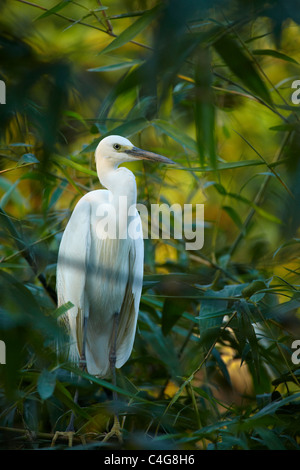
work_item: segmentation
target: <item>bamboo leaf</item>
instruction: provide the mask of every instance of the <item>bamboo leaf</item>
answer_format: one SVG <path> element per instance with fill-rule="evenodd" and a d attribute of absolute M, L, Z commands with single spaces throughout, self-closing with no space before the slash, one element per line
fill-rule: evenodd
<path fill-rule="evenodd" d="M 50 9 L 45 12 L 38 17 L 35 21 L 45 18 L 51 15 L 56 13 L 64 8 L 69 4 L 70 4 L 70 0 L 63 0 Z"/>
<path fill-rule="evenodd" d="M 241 219 L 239 215 L 232 207 L 226 206 L 222 206 L 222 208 L 231 218 L 238 228 L 243 229 L 243 224 Z"/>
<path fill-rule="evenodd" d="M 157 119 L 151 122 L 154 126 L 154 127 L 158 129 L 170 137 L 174 140 L 179 143 L 185 148 L 187 148 L 196 152 L 197 152 L 197 145 L 196 141 L 183 132 L 176 126 L 171 124 L 166 121 L 165 121 Z"/>
<path fill-rule="evenodd" d="M 78 171 L 84 173 L 88 175 L 95 176 L 97 177 L 97 172 L 89 169 L 90 168 L 85 167 L 82 165 L 64 157 L 60 156 L 54 156 L 53 159 L 56 162 L 61 165 L 63 165 L 69 167 Z"/>
<path fill-rule="evenodd" d="M 140 60 L 132 60 L 134 61 L 129 61 L 118 63 L 113 64 L 105 66 L 98 67 L 94 68 L 88 69 L 88 71 L 93 72 L 109 72 L 131 67 L 135 65 L 141 64 L 143 62 Z"/>
<path fill-rule="evenodd" d="M 126 44 L 132 40 L 140 33 L 154 20 L 157 15 L 159 10 L 158 5 L 142 15 L 139 19 L 132 24 L 116 38 L 106 47 L 101 51 L 101 54 L 110 52 Z"/>
<path fill-rule="evenodd" d="M 72 303 L 72 302 L 69 301 L 57 308 L 52 314 L 52 316 L 56 319 L 57 319 L 62 315 L 64 314 L 74 306 Z"/>
<path fill-rule="evenodd" d="M 285 54 L 275 50 L 267 49 L 257 49 L 252 51 L 252 53 L 255 55 L 264 55 L 273 57 L 290 62 L 295 64 L 300 65 L 296 60 L 292 58 Z"/>
<path fill-rule="evenodd" d="M 96 139 L 89 145 L 84 148 L 80 153 L 85 153 L 94 151 L 100 141 L 105 137 L 109 135 L 121 135 L 125 137 L 129 137 L 145 129 L 149 124 L 147 120 L 143 118 L 139 118 L 124 123 L 118 126 Z"/>
<path fill-rule="evenodd" d="M 260 97 L 269 104 L 272 104 L 270 94 L 265 84 L 259 74 L 250 58 L 246 56 L 241 48 L 236 41 L 227 34 L 215 42 L 214 46 L 216 50 L 230 70 L 256 95 Z"/>

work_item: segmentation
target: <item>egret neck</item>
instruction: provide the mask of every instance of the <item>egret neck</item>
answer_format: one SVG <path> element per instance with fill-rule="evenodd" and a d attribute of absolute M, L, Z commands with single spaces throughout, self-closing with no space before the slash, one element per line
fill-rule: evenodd
<path fill-rule="evenodd" d="M 114 211 L 110 210 L 110 214 L 114 214 L 117 231 L 119 239 L 127 238 L 128 234 L 128 225 L 136 215 L 137 189 L 135 177 L 131 171 L 124 167 L 119 168 L 118 165 L 124 162 L 118 161 L 109 157 L 101 156 L 96 159 L 97 174 L 101 184 L 110 191 L 110 201 L 111 209 L 114 208 Z"/>

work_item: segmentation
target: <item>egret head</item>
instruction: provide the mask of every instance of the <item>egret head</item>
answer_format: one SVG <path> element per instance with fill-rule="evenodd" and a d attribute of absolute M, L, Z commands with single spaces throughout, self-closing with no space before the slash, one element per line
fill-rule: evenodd
<path fill-rule="evenodd" d="M 113 165 L 118 165 L 124 162 L 128 162 L 140 160 L 146 160 L 156 162 L 160 162 L 168 164 L 174 164 L 174 162 L 166 157 L 155 153 L 144 150 L 134 146 L 129 140 L 123 137 L 115 135 L 110 135 L 110 136 L 103 138 L 98 145 L 95 152 L 96 162 L 99 158 L 103 158 L 111 161 Z"/>

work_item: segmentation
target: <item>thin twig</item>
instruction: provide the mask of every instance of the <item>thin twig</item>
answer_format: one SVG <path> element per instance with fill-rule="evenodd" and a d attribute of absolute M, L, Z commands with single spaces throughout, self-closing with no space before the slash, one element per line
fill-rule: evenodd
<path fill-rule="evenodd" d="M 28 431 L 27 429 L 17 428 L 8 427 L 0 426 L 0 431 L 10 433 L 14 433 L 18 434 L 23 435 L 25 439 L 29 439 Z M 54 434 L 52 433 L 40 432 L 36 431 L 35 433 L 31 432 L 30 435 L 31 436 L 30 440 L 32 440 L 33 434 L 35 438 L 44 439 L 52 441 Z M 73 437 L 73 441 L 80 443 L 82 443 L 82 439 L 76 435 Z M 63 436 L 62 434 L 59 438 L 61 439 L 68 440 L 68 436 Z M 92 442 L 92 440 L 88 440 L 85 442 Z"/>
<path fill-rule="evenodd" d="M 71 18 L 65 16 L 55 12 L 52 14 L 71 23 L 76 24 L 74 23 L 79 24 L 102 32 L 108 34 L 113 37 L 117 37 L 118 36 L 111 31 L 100 28 L 91 24 L 86 23 L 80 20 L 75 20 Z M 44 11 L 49 11 L 48 9 L 37 4 L 30 2 L 26 0 L 14 0 L 21 3 L 40 9 Z M 154 49 L 152 47 L 138 42 L 133 40 L 129 41 L 129 42 L 140 47 L 142 47 L 150 50 Z"/>
<path fill-rule="evenodd" d="M 21 169 L 28 166 L 36 164 L 38 162 L 28 162 L 30 163 L 26 163 L 21 165 L 17 165 L 16 167 L 5 169 L 0 171 L 0 175 L 1 174 L 15 170 Z"/>
<path fill-rule="evenodd" d="M 250 223 L 255 212 L 255 208 L 252 206 L 244 222 L 238 235 L 235 240 L 231 246 L 228 255 L 232 256 L 245 234 L 246 230 Z M 259 206 L 261 203 L 271 177 L 270 173 L 265 178 L 255 198 L 254 202 L 254 206 Z M 281 157 L 283 151 L 292 133 L 293 132 L 289 132 L 285 137 L 282 144 L 273 161 L 273 162 L 277 162 Z"/>
<path fill-rule="evenodd" d="M 113 33 L 113 28 L 111 22 L 108 18 L 105 10 L 102 10 L 102 14 L 104 18 L 107 25 L 107 30 L 109 33 Z M 98 3 L 100 7 L 103 7 L 101 0 L 98 0 Z"/>

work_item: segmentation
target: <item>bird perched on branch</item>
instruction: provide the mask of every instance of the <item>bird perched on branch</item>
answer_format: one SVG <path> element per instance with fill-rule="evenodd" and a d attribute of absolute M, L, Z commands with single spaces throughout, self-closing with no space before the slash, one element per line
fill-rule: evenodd
<path fill-rule="evenodd" d="M 123 167 L 118 168 L 121 163 L 142 160 L 170 164 L 175 163 L 165 157 L 136 147 L 127 139 L 114 134 L 101 140 L 95 152 L 97 172 L 100 182 L 107 190 L 96 190 L 89 192 L 79 200 L 66 227 L 60 244 L 57 267 L 57 283 L 58 305 L 71 301 L 74 306 L 65 314 L 64 318 L 70 337 L 70 360 L 81 363 L 90 374 L 102 377 L 111 372 L 114 385 L 116 382 L 115 367 L 120 368 L 128 359 L 132 350 L 135 334 L 142 287 L 144 250 L 141 220 L 136 208 L 137 196 L 136 180 L 132 172 Z M 115 423 L 107 438 L 114 434 L 121 436 L 119 420 L 115 416 Z"/>

